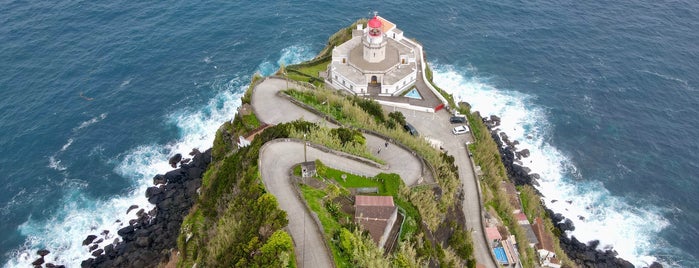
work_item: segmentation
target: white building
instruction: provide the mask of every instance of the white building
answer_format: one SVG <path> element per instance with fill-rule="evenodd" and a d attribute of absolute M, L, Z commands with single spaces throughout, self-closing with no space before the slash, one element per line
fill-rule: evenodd
<path fill-rule="evenodd" d="M 379 16 L 375 16 L 367 22 L 366 29 L 360 23 L 354 31 L 350 40 L 334 48 L 332 52 L 332 60 L 328 67 L 328 76 L 326 81 L 333 87 L 339 90 L 345 90 L 357 95 L 397 96 L 414 85 L 417 78 L 417 55 L 421 49 L 417 43 L 404 41 L 403 32 L 395 27 L 396 25 Z"/>

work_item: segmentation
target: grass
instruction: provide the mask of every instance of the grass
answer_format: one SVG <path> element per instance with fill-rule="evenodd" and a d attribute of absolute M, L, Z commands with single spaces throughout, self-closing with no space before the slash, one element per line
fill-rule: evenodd
<path fill-rule="evenodd" d="M 323 204 L 326 195 L 325 191 L 321 190 L 305 185 L 301 185 L 300 188 L 304 199 L 309 207 L 318 217 L 323 227 L 325 237 L 326 241 L 330 241 L 330 240 L 336 232 L 340 230 L 341 226 L 327 210 Z M 336 267 L 353 267 L 349 259 L 340 249 L 335 243 L 328 243 L 332 252 Z"/>
<path fill-rule="evenodd" d="M 299 67 L 298 68 L 294 67 L 291 67 L 295 70 L 303 74 L 313 77 L 318 77 L 319 72 L 324 71 L 326 70 L 328 65 L 330 62 L 330 60 L 325 60 L 312 65 Z"/>

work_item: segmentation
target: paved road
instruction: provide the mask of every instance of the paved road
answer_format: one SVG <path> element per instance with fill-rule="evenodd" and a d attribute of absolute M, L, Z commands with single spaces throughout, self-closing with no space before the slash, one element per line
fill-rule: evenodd
<path fill-rule="evenodd" d="M 264 145 L 260 153 L 260 170 L 265 186 L 269 192 L 276 196 L 280 206 L 287 213 L 289 221 L 288 229 L 294 239 L 297 264 L 301 267 L 333 267 L 334 263 L 331 255 L 326 249 L 323 235 L 318 228 L 294 190 L 288 172 L 294 165 L 303 161 L 303 145 L 295 142 L 277 142 Z M 330 166 L 368 176 L 373 176 L 381 172 L 382 170 L 332 154 L 323 152 L 308 146 L 307 151 L 308 160 L 321 159 Z"/>
<path fill-rule="evenodd" d="M 466 228 L 473 230 L 472 234 L 476 259 L 478 263 L 486 265 L 486 267 L 499 267 L 494 261 L 490 252 L 490 248 L 484 236 L 484 231 L 481 224 L 481 216 L 480 209 L 482 206 L 478 193 L 478 187 L 477 183 L 466 147 L 465 143 L 469 136 L 465 135 L 456 136 L 452 134 L 451 129 L 459 124 L 453 125 L 449 123 L 450 114 L 443 110 L 436 113 L 430 113 L 386 106 L 384 106 L 384 110 L 391 111 L 397 110 L 402 112 L 405 116 L 407 121 L 415 127 L 422 136 L 426 136 L 444 142 L 444 147 L 450 155 L 454 156 L 456 165 L 458 166 L 459 176 L 464 189 L 463 211 L 466 219 Z"/>
<path fill-rule="evenodd" d="M 333 267 L 332 254 L 326 250 L 322 234 L 306 210 L 302 200 L 297 197 L 292 187 L 288 172 L 293 165 L 303 161 L 303 145 L 295 142 L 277 142 L 264 145 L 260 153 L 260 170 L 266 188 L 277 197 L 280 207 L 287 212 L 289 220 L 288 228 L 294 240 L 297 263 L 300 267 Z M 420 177 L 421 171 L 421 161 L 409 152 L 393 144 L 385 145 L 385 140 L 372 135 L 365 135 L 368 147 L 371 152 L 385 161 L 386 165 L 381 169 L 339 156 L 327 153 L 308 147 L 308 160 L 321 159 L 326 165 L 357 174 L 368 176 L 374 176 L 379 173 L 398 173 L 408 186 L 416 184 Z M 299 107 L 276 95 L 278 91 L 286 88 L 286 81 L 277 79 L 268 79 L 256 86 L 253 93 L 252 102 L 259 119 L 267 123 L 277 124 L 303 118 L 308 121 L 319 123 L 323 122 L 322 118 Z M 331 127 L 335 126 L 325 123 Z"/>

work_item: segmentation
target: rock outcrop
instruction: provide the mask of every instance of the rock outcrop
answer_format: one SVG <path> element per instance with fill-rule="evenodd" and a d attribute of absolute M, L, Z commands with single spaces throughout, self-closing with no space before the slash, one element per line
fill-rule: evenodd
<path fill-rule="evenodd" d="M 197 190 L 201 185 L 201 178 L 211 161 L 211 149 L 202 153 L 195 149 L 191 154 L 193 158 L 187 163 L 181 163 L 181 159 L 170 159 L 170 164 L 180 163 L 180 167 L 165 174 L 155 176 L 153 181 L 156 186 L 149 187 L 145 194 L 148 199 L 155 207 L 152 211 L 138 210 L 136 219 L 129 221 L 129 225 L 122 228 L 117 232 L 121 239 L 117 238 L 114 242 L 99 249 L 90 248 L 90 252 L 94 257 L 83 261 L 81 267 L 157 267 L 160 263 L 169 259 L 170 250 L 177 247 L 176 243 L 182 221 L 198 197 Z M 92 242 L 98 237 L 90 234 L 83 242 L 84 245 L 97 245 Z M 128 212 L 139 207 L 131 206 Z"/>

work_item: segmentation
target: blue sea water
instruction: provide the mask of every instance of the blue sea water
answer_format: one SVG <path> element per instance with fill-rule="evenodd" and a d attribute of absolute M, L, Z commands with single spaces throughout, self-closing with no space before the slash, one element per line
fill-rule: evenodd
<path fill-rule="evenodd" d="M 502 129 L 533 152 L 523 163 L 542 176 L 540 189 L 548 206 L 574 220 L 577 228 L 572 234 L 584 241 L 597 239 L 640 267 L 655 259 L 671 267 L 699 267 L 699 197 L 694 193 L 699 186 L 699 127 L 699 79 L 699 3 L 692 1 L 435 1 L 429 2 L 375 1 L 345 1 L 330 4 L 320 1 L 252 3 L 227 1 L 138 3 L 133 1 L 0 1 L 0 175 L 0 253 L 0 261 L 6 267 L 25 267 L 34 260 L 37 248 L 52 250 L 46 260 L 76 267 L 90 253 L 80 244 L 85 235 L 110 230 L 109 243 L 121 223 L 133 216 L 125 213 L 130 204 L 148 207 L 143 193 L 154 175 L 168 170 L 167 156 L 187 152 L 193 147 L 208 148 L 219 125 L 233 116 L 242 93 L 254 72 L 270 75 L 281 65 L 308 60 L 323 47 L 328 35 L 375 10 L 423 44 L 438 84 L 486 115 L 496 114 L 502 117 Z"/>

